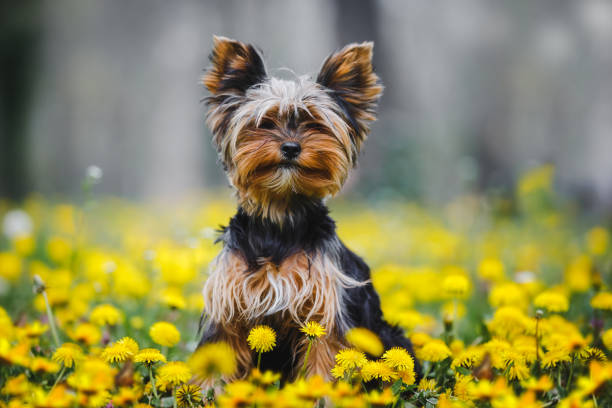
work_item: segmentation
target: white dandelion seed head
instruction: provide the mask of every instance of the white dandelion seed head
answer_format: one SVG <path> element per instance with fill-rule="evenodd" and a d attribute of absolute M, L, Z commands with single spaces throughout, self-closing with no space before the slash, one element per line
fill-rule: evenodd
<path fill-rule="evenodd" d="M 31 217 L 24 211 L 20 209 L 16 209 L 7 212 L 3 220 L 3 233 L 10 239 L 12 239 L 21 236 L 26 236 L 31 234 L 33 229 L 33 223 Z"/>
<path fill-rule="evenodd" d="M 89 180 L 94 183 L 97 183 L 102 179 L 103 175 L 103 170 L 99 167 L 95 165 L 91 165 L 87 167 L 86 171 L 86 175 Z"/>

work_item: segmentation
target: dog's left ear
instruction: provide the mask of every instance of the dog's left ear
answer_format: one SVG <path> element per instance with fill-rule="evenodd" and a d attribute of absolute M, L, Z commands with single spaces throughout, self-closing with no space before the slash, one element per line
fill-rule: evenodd
<path fill-rule="evenodd" d="M 227 38 L 218 36 L 213 37 L 214 46 L 210 58 L 212 65 L 203 78 L 203 82 L 208 89 L 214 96 L 225 95 L 229 96 L 236 95 L 243 95 L 248 88 L 264 81 L 266 77 L 266 72 L 263 60 L 258 51 L 251 45 Z"/>
<path fill-rule="evenodd" d="M 358 148 L 369 132 L 369 122 L 376 119 L 375 111 L 378 100 L 382 93 L 383 88 L 378 76 L 374 73 L 372 65 L 373 45 L 372 41 L 359 44 L 349 44 L 339 51 L 332 54 L 325 60 L 317 78 L 319 84 L 331 90 L 333 96 L 347 115 L 354 130 L 355 142 Z"/>
<path fill-rule="evenodd" d="M 212 95 L 205 99 L 208 107 L 207 120 L 213 134 L 213 141 L 224 163 L 226 167 L 231 161 L 230 151 L 227 147 L 227 140 L 226 135 L 230 120 L 235 111 L 239 106 L 243 97 L 249 88 L 265 81 L 267 76 L 262 57 L 252 45 L 223 37 L 213 36 L 214 44 L 210 59 L 212 65 L 205 74 L 202 81 Z"/>

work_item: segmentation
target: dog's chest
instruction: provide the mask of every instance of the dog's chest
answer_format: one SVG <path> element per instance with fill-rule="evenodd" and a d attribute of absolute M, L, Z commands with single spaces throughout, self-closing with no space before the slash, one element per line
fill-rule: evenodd
<path fill-rule="evenodd" d="M 248 325 L 263 321 L 266 317 L 274 315 L 280 316 L 289 324 L 300 326 L 311 320 L 318 321 L 330 330 L 343 325 L 342 300 L 344 288 L 358 283 L 342 273 L 334 260 L 323 254 L 309 255 L 302 251 L 285 258 L 278 266 L 261 258 L 257 270 L 249 270 L 242 256 L 226 247 L 213 262 L 210 275 L 204 288 L 205 304 L 205 312 L 212 321 L 223 326 Z"/>

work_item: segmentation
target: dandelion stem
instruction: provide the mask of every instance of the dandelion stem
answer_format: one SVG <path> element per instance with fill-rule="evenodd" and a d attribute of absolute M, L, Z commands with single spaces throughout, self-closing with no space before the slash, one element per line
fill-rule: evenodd
<path fill-rule="evenodd" d="M 575 353 L 572 353 L 572 359 L 571 361 L 570 370 L 566 386 L 567 388 L 567 392 L 569 393 L 573 377 L 574 368 L 575 360 Z"/>
<path fill-rule="evenodd" d="M 64 364 L 62 364 L 62 367 L 51 389 L 52 390 L 57 386 L 55 385 L 59 384 L 65 372 L 66 368 Z"/>
<path fill-rule="evenodd" d="M 152 366 L 153 365 L 149 366 L 149 373 L 151 385 L 152 390 L 157 402 L 159 402 L 159 397 L 157 393 L 154 375 L 153 374 Z"/>
<path fill-rule="evenodd" d="M 173 407 L 176 408 L 177 408 L 176 391 L 176 387 L 173 387 L 172 391 L 173 403 Z"/>
<path fill-rule="evenodd" d="M 257 368 L 258 370 L 260 369 L 261 359 L 262 352 L 260 351 L 258 354 Z"/>
<path fill-rule="evenodd" d="M 60 345 L 59 337 L 57 331 L 55 324 L 54 316 L 47 296 L 46 290 L 42 290 L 42 293 L 45 303 L 47 315 L 52 334 L 56 347 L 59 347 Z"/>
<path fill-rule="evenodd" d="M 305 376 L 306 374 L 306 368 L 309 356 L 309 355 L 311 351 L 313 340 L 309 340 L 309 343 L 306 352 L 302 369 L 302 375 Z"/>
<path fill-rule="evenodd" d="M 538 313 L 537 312 L 536 317 L 535 333 L 536 353 L 536 360 L 539 364 L 540 361 L 539 348 L 539 325 L 541 317 L 542 316 Z"/>

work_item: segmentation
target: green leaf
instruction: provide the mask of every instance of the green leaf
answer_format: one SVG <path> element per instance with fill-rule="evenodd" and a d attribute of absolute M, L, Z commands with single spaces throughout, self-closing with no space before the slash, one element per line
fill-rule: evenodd
<path fill-rule="evenodd" d="M 401 379 L 399 379 L 395 381 L 391 387 L 391 390 L 394 395 L 398 395 L 400 393 L 402 386 L 403 383 Z"/>

